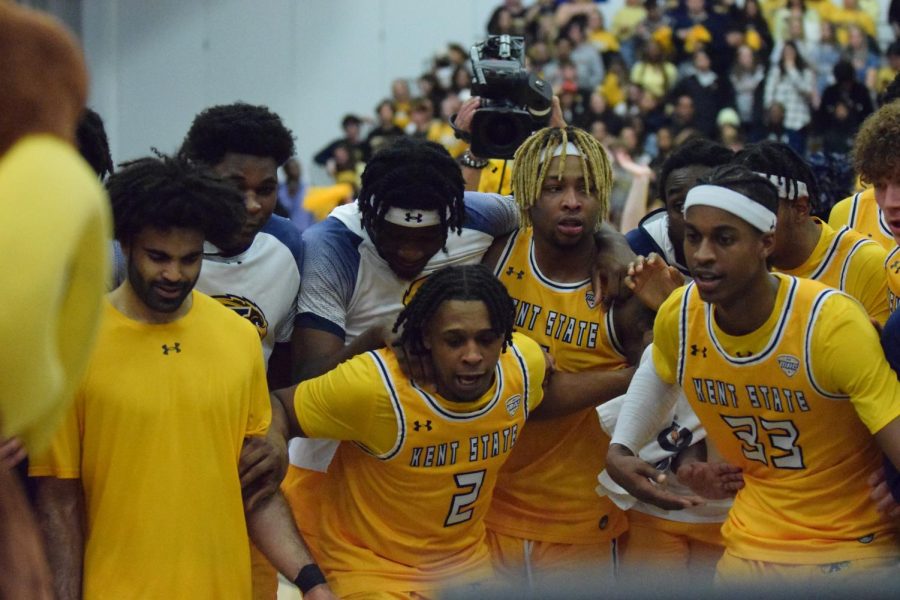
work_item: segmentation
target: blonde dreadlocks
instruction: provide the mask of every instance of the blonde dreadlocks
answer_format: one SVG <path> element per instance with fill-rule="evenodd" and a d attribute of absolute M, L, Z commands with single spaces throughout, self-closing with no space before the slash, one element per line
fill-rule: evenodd
<path fill-rule="evenodd" d="M 548 173 L 552 159 L 558 148 L 562 150 L 560 157 L 558 177 L 562 177 L 565 164 L 567 143 L 572 142 L 578 149 L 584 178 L 590 193 L 595 195 L 600 203 L 599 220 L 604 220 L 608 212 L 612 183 L 612 171 L 606 152 L 598 141 L 582 129 L 570 126 L 565 128 L 544 128 L 531 135 L 518 149 L 514 157 L 515 167 L 512 176 L 512 190 L 521 211 L 523 225 L 531 226 L 530 209 L 540 197 L 543 183 Z"/>

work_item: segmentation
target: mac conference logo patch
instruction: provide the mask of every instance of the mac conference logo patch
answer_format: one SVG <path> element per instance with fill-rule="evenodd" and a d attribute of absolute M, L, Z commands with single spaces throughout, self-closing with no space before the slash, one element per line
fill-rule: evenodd
<path fill-rule="evenodd" d="M 506 407 L 507 411 L 510 416 L 514 416 L 518 410 L 521 403 L 521 395 L 517 394 L 512 396 L 506 400 Z"/>
<path fill-rule="evenodd" d="M 585 295 L 585 299 L 588 307 L 593 310 L 596 304 L 595 296 L 593 291 L 587 291 Z"/>
<path fill-rule="evenodd" d="M 267 335 L 268 329 L 268 323 L 264 313 L 257 304 L 244 297 L 232 294 L 211 296 L 224 306 L 232 310 L 242 317 L 251 322 L 257 329 L 261 340 Z"/>
<path fill-rule="evenodd" d="M 783 354 L 776 357 L 776 359 L 783 372 L 789 377 L 793 377 L 799 369 L 800 363 L 799 359 L 795 356 Z"/>

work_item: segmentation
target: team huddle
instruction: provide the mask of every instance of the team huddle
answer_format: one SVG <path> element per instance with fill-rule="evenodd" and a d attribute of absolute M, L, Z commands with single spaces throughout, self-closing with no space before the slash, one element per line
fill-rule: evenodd
<path fill-rule="evenodd" d="M 658 187 L 665 206 L 624 237 L 605 224 L 613 176 L 606 150 L 587 133 L 559 122 L 533 133 L 515 153 L 511 196 L 467 192 L 461 166 L 438 144 L 404 138 L 375 154 L 365 169 L 359 196 L 301 235 L 274 211 L 278 170 L 294 153 L 293 135 L 269 108 L 241 103 L 212 107 L 196 116 L 176 157 L 152 156 L 126 164 L 106 181 L 115 229 L 115 283 L 103 302 L 98 339 L 71 405 L 47 450 L 29 457 L 37 512 L 58 598 L 275 597 L 280 573 L 308 598 L 431 598 L 451 589 L 476 598 L 482 590 L 518 586 L 536 589 L 579 581 L 599 594 L 658 569 L 697 585 L 870 580 L 900 569 L 896 467 L 900 465 L 900 320 L 889 316 L 900 291 L 900 168 L 887 145 L 900 139 L 900 105 L 895 100 L 869 118 L 856 139 L 855 168 L 870 188 L 836 207 L 828 224 L 812 215 L 819 197 L 815 177 L 805 162 L 783 143 L 760 142 L 735 153 L 714 142 L 694 139 L 675 150 L 663 166 Z"/>

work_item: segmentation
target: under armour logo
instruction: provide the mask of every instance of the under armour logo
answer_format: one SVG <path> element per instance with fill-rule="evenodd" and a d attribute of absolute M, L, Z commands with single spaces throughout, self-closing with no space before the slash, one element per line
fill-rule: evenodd
<path fill-rule="evenodd" d="M 691 356 L 695 356 L 699 353 L 701 354 L 703 358 L 706 358 L 707 354 L 707 349 L 708 348 L 704 347 L 701 349 L 696 345 L 691 345 Z"/>
<path fill-rule="evenodd" d="M 428 431 L 432 431 L 432 425 L 430 420 L 426 420 L 425 425 L 421 424 L 417 419 L 413 425 L 413 429 L 417 432 L 424 427 Z"/>
<path fill-rule="evenodd" d="M 896 260 L 891 263 L 889 268 L 893 270 L 894 274 L 900 274 L 900 260 Z"/>
<path fill-rule="evenodd" d="M 405 213 L 405 222 L 414 222 L 421 223 L 423 219 L 422 213 L 416 213 L 415 215 L 409 212 Z"/>
<path fill-rule="evenodd" d="M 506 275 L 511 275 L 515 274 L 517 278 L 517 279 L 521 280 L 522 279 L 524 275 L 524 271 L 521 270 L 517 271 L 513 267 L 509 267 L 506 271 Z"/>
<path fill-rule="evenodd" d="M 177 353 L 181 353 L 180 343 L 176 342 L 173 346 L 169 346 L 164 344 L 162 346 L 163 354 L 168 355 L 171 351 Z"/>

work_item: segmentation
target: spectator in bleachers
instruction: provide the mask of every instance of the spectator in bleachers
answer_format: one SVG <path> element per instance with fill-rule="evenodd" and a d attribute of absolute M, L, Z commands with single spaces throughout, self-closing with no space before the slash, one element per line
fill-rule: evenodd
<path fill-rule="evenodd" d="M 791 16 L 787 18 L 787 28 L 786 39 L 777 41 L 770 56 L 770 65 L 777 65 L 783 53 L 784 46 L 789 42 L 793 44 L 796 51 L 809 63 L 815 44 L 808 43 L 806 39 L 802 21 L 799 17 Z"/>
<path fill-rule="evenodd" d="M 662 47 L 658 41 L 651 38 L 644 47 L 640 58 L 631 69 L 630 78 L 633 83 L 639 84 L 643 88 L 658 97 L 665 97 L 677 82 L 677 71 L 675 65 L 666 60 Z"/>
<path fill-rule="evenodd" d="M 816 116 L 818 132 L 827 133 L 829 129 L 840 124 L 842 131 L 852 137 L 864 121 L 874 110 L 869 89 L 855 78 L 853 66 L 845 59 L 836 64 L 833 71 L 835 82 L 824 90 Z M 838 122 L 839 112 L 841 117 Z"/>
<path fill-rule="evenodd" d="M 421 75 L 417 81 L 419 97 L 428 99 L 431 103 L 433 111 L 440 105 L 447 93 L 442 87 L 434 74 L 429 72 Z M 433 117 L 437 115 L 436 111 L 432 116 Z"/>
<path fill-rule="evenodd" d="M 494 10 L 490 17 L 486 28 L 488 34 L 494 35 L 507 34 L 517 36 L 521 36 L 525 35 L 526 25 L 526 10 L 523 6 L 521 0 L 504 0 L 504 2 Z"/>
<path fill-rule="evenodd" d="M 426 98 L 418 98 L 412 101 L 410 112 L 410 122 L 406 130 L 407 135 L 416 138 L 426 139 L 433 123 L 434 110 L 430 100 Z"/>
<path fill-rule="evenodd" d="M 846 29 L 854 25 L 858 26 L 869 36 L 873 38 L 877 35 L 875 24 L 877 15 L 873 15 L 860 8 L 858 0 L 843 0 L 843 6 L 839 7 L 828 2 L 822 2 L 820 6 L 820 12 L 823 18 L 830 20 L 840 29 Z"/>
<path fill-rule="evenodd" d="M 609 64 L 609 59 L 613 56 L 619 54 L 622 49 L 619 39 L 616 35 L 606 29 L 603 13 L 598 10 L 594 10 L 587 14 L 586 35 L 588 40 L 601 55 L 605 66 Z"/>
<path fill-rule="evenodd" d="M 365 142 L 367 147 L 366 156 L 367 161 L 377 152 L 381 149 L 391 144 L 393 140 L 404 135 L 404 130 L 394 124 L 394 120 L 395 112 L 393 104 L 390 100 L 385 99 L 376 106 L 377 124 L 369 133 Z"/>
<path fill-rule="evenodd" d="M 450 87 L 450 91 L 457 95 L 463 101 L 469 98 L 471 94 L 472 75 L 469 71 L 466 65 L 460 65 L 454 70 Z"/>
<path fill-rule="evenodd" d="M 672 90 L 673 98 L 687 94 L 693 99 L 695 110 L 695 126 L 705 135 L 714 140 L 716 133 L 716 117 L 723 108 L 734 105 L 734 91 L 729 80 L 718 75 L 712 68 L 712 63 L 709 55 L 705 49 L 694 51 L 693 58 L 694 73 L 678 82 Z"/>
<path fill-rule="evenodd" d="M 685 0 L 683 5 L 670 13 L 674 35 L 674 42 L 677 53 L 676 60 L 680 63 L 690 63 L 693 53 L 702 47 L 706 47 L 716 58 L 716 68 L 720 67 L 720 61 L 727 58 L 721 53 L 727 47 L 724 39 L 727 20 L 723 15 L 707 9 L 705 0 Z"/>
<path fill-rule="evenodd" d="M 358 162 L 365 162 L 367 158 L 367 148 L 361 136 L 361 130 L 362 120 L 353 114 L 346 114 L 341 121 L 341 127 L 345 135 L 331 142 L 314 155 L 313 159 L 315 163 L 323 167 L 327 166 L 328 162 L 334 158 L 334 152 L 337 147 L 342 144 L 348 147 L 354 159 Z"/>
<path fill-rule="evenodd" d="M 764 126 L 755 140 L 767 140 L 790 144 L 791 137 L 785 126 L 785 115 L 786 113 L 784 105 L 777 101 L 773 101 L 771 104 L 767 104 L 766 115 L 764 122 Z"/>
<path fill-rule="evenodd" d="M 885 54 L 885 59 L 884 63 L 877 72 L 874 91 L 876 98 L 883 94 L 887 88 L 900 72 L 900 40 L 895 40 L 888 48 Z"/>
<path fill-rule="evenodd" d="M 695 105 L 691 95 L 685 93 L 676 95 L 670 119 L 670 125 L 676 136 L 687 130 L 698 131 L 695 120 Z"/>
<path fill-rule="evenodd" d="M 783 41 L 790 39 L 788 33 L 788 22 L 792 19 L 798 19 L 802 25 L 805 39 L 814 43 L 819 41 L 821 34 L 821 19 L 819 13 L 815 10 L 808 8 L 805 0 L 788 0 L 784 6 L 775 11 L 772 24 L 773 36 L 776 40 Z"/>
<path fill-rule="evenodd" d="M 642 0 L 625 0 L 624 4 L 612 17 L 612 31 L 620 41 L 621 52 L 624 60 L 629 67 L 634 64 L 637 58 L 637 52 L 641 45 L 641 41 L 637 33 L 637 27 L 647 18 L 647 11 Z"/>
<path fill-rule="evenodd" d="M 793 42 L 786 42 L 781 57 L 777 65 L 771 68 L 767 78 L 764 96 L 764 106 L 771 106 L 773 102 L 779 102 L 784 108 L 783 126 L 788 139 L 788 143 L 800 156 L 806 153 L 806 129 L 810 122 L 816 93 L 815 86 L 815 75 L 797 49 Z"/>
<path fill-rule="evenodd" d="M 895 37 L 900 37 L 900 0 L 891 0 L 888 13 L 888 21 Z"/>
<path fill-rule="evenodd" d="M 743 8 L 737 12 L 734 20 L 739 30 L 742 34 L 742 39 L 732 46 L 737 49 L 744 43 L 763 56 L 767 56 L 773 51 L 774 41 L 768 23 L 763 16 L 758 0 L 745 0 Z"/>
<path fill-rule="evenodd" d="M 544 72 L 546 66 L 551 60 L 550 50 L 547 42 L 540 40 L 535 40 L 531 45 L 526 47 L 527 64 L 530 71 L 546 81 L 546 76 Z"/>
<path fill-rule="evenodd" d="M 834 82 L 833 75 L 833 68 L 841 58 L 843 50 L 838 43 L 835 36 L 834 25 L 829 21 L 823 19 L 820 23 L 820 34 L 818 43 L 812 47 L 807 57 L 811 66 L 816 73 L 816 91 L 821 95 L 826 87 Z"/>
<path fill-rule="evenodd" d="M 668 123 L 668 118 L 665 112 L 661 99 L 648 90 L 644 90 L 638 104 L 638 114 L 631 118 L 639 120 L 644 131 L 648 134 L 654 134 L 661 127 Z"/>
<path fill-rule="evenodd" d="M 862 28 L 857 25 L 850 25 L 847 29 L 848 38 L 845 55 L 853 65 L 857 80 L 874 90 L 877 70 L 880 64 L 879 56 L 871 49 L 869 40 Z"/>
<path fill-rule="evenodd" d="M 393 123 L 398 127 L 402 129 L 406 127 L 410 120 L 411 96 L 408 81 L 403 78 L 398 78 L 391 82 L 391 98 L 394 109 L 394 114 Z"/>
<path fill-rule="evenodd" d="M 468 147 L 467 143 L 457 138 L 454 131 L 450 125 L 450 117 L 459 111 L 463 103 L 456 94 L 451 92 L 444 99 L 441 104 L 440 113 L 440 118 L 433 123 L 426 138 L 443 146 L 450 153 L 453 158 L 459 157 Z"/>
<path fill-rule="evenodd" d="M 740 120 L 740 127 L 745 133 L 749 133 L 760 121 L 762 84 L 766 76 L 765 69 L 758 63 L 756 54 L 748 45 L 743 45 L 738 48 L 736 60 L 731 69 L 729 76 L 730 81 L 735 92 L 735 107 Z"/>
<path fill-rule="evenodd" d="M 564 27 L 563 34 L 570 40 L 572 47 L 570 58 L 577 68 L 579 85 L 580 89 L 593 89 L 602 83 L 605 73 L 605 68 L 599 54 L 593 44 L 587 39 L 585 31 L 587 16 L 580 15 L 575 17 Z"/>
<path fill-rule="evenodd" d="M 584 129 L 589 130 L 592 123 L 596 121 L 602 121 L 607 131 L 610 135 L 617 136 L 621 130 L 624 123 L 621 117 L 614 112 L 609 106 L 604 95 L 596 90 L 590 95 L 585 112 L 583 113 L 580 121 L 575 121 L 576 125 Z"/>

